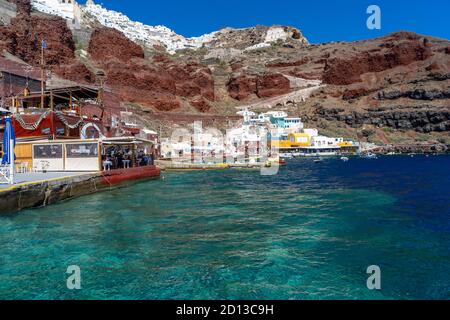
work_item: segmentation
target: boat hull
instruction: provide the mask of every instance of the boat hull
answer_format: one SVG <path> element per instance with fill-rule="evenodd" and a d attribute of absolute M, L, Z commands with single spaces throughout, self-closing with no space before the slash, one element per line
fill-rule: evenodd
<path fill-rule="evenodd" d="M 119 169 L 108 171 L 102 172 L 102 180 L 103 184 L 110 185 L 115 185 L 129 183 L 143 180 L 156 179 L 160 178 L 161 171 L 158 167 L 154 166 L 144 166 L 142 167 L 135 167 L 127 169 Z"/>

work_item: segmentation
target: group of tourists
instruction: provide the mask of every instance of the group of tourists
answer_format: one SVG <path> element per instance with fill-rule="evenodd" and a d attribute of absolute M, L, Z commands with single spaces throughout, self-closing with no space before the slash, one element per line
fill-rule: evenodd
<path fill-rule="evenodd" d="M 104 171 L 108 171 L 114 169 L 126 169 L 137 166 L 146 166 L 154 164 L 154 152 L 151 154 L 147 154 L 144 149 L 139 149 L 133 154 L 131 147 L 113 146 L 106 149 L 103 158 L 103 167 Z"/>

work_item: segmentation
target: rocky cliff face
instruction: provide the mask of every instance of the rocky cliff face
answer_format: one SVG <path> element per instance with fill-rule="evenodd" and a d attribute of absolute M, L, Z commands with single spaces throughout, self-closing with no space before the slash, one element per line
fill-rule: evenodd
<path fill-rule="evenodd" d="M 382 48 L 359 52 L 348 57 L 327 59 L 324 70 L 323 77 L 324 82 L 328 84 L 341 85 L 349 85 L 353 83 L 362 81 L 361 75 L 369 73 L 376 73 L 395 68 L 396 67 L 409 65 L 417 61 L 423 61 L 431 57 L 432 53 L 430 46 L 427 45 L 427 40 L 418 36 L 409 36 L 403 39 L 399 36 L 395 36 L 399 39 L 398 43 L 393 43 L 385 44 Z"/>
<path fill-rule="evenodd" d="M 130 29 L 125 34 L 117 30 L 104 27 L 99 23 L 89 23 L 90 42 L 84 47 L 76 46 L 71 32 L 62 18 L 30 12 L 29 0 L 10 0 L 18 5 L 21 14 L 9 25 L 0 27 L 0 50 L 5 50 L 34 66 L 39 65 L 40 42 L 43 38 L 47 40 L 46 64 L 61 77 L 79 82 L 95 83 L 95 72 L 102 70 L 106 76 L 106 84 L 116 93 L 123 103 L 133 103 L 148 112 L 170 111 L 175 120 L 182 114 L 206 114 L 216 117 L 235 115 L 236 107 L 244 105 L 257 105 L 260 112 L 267 108 L 283 108 L 293 115 L 301 115 L 309 126 L 317 126 L 326 133 L 343 135 L 385 142 L 397 139 L 426 139 L 449 139 L 450 77 L 450 41 L 406 32 L 400 32 L 371 40 L 310 45 L 298 29 L 282 26 L 239 29 L 224 29 L 198 39 L 181 39 L 184 43 L 177 52 L 176 36 L 162 27 L 163 33 L 169 32 L 172 52 L 164 42 L 150 46 L 131 40 Z"/>
<path fill-rule="evenodd" d="M 259 98 L 268 98 L 278 96 L 289 93 L 291 90 L 289 79 L 280 74 L 274 74 L 254 75 L 242 74 L 232 78 L 227 84 L 229 95 L 234 99 L 242 101 L 253 95 Z"/>
<path fill-rule="evenodd" d="M 74 53 L 75 47 L 71 32 L 67 27 L 65 20 L 57 17 L 47 17 L 26 15 L 24 14 L 12 19 L 11 25 L 0 27 L 0 49 L 6 50 L 32 65 L 39 65 L 40 61 L 41 42 L 44 38 L 47 43 L 47 47 L 45 57 L 47 65 L 54 66 L 69 63 L 75 58 Z"/>
<path fill-rule="evenodd" d="M 29 0 L 9 0 L 17 5 L 18 14 L 16 18 L 12 19 L 11 24 L 4 26 L 0 26 L 0 50 L 5 50 L 33 66 L 40 66 L 41 60 L 41 43 L 44 38 L 47 46 L 45 53 L 45 60 L 47 68 L 67 79 L 84 82 L 92 82 L 94 78 L 93 74 L 81 63 L 76 60 L 75 53 L 75 45 L 72 33 L 67 26 L 66 20 L 59 17 L 46 15 L 32 14 Z"/>
<path fill-rule="evenodd" d="M 108 28 L 98 28 L 92 33 L 88 50 L 92 59 L 96 61 L 108 61 L 112 59 L 116 59 L 125 63 L 134 58 L 144 58 L 144 51 L 141 46 L 140 46 L 126 38 L 122 33 L 114 29 Z"/>
<path fill-rule="evenodd" d="M 448 135 L 450 123 L 448 117 L 450 105 L 449 97 L 450 81 L 450 57 L 447 49 L 450 41 L 404 32 L 399 32 L 377 39 L 347 43 L 336 43 L 310 46 L 299 50 L 282 48 L 277 51 L 279 58 L 263 58 L 270 61 L 264 66 L 274 72 L 305 78 L 322 79 L 326 86 L 316 91 L 312 98 L 302 103 L 297 110 L 307 121 L 324 129 L 337 132 L 350 131 L 358 134 L 363 131 L 367 133 L 365 137 L 388 143 L 387 131 L 393 137 L 397 134 L 408 140 L 418 134 L 429 133 L 440 135 L 445 140 Z"/>
<path fill-rule="evenodd" d="M 131 41 L 118 31 L 106 28 L 94 30 L 89 45 L 89 55 L 96 66 L 104 71 L 107 77 L 107 84 L 119 93 L 125 102 L 138 103 L 161 110 L 167 111 L 179 108 L 184 102 L 189 103 L 197 109 L 204 112 L 209 109 L 208 101 L 214 101 L 214 82 L 209 69 L 197 63 L 178 63 L 164 55 L 156 55 L 151 59 L 146 59 L 142 48 Z"/>

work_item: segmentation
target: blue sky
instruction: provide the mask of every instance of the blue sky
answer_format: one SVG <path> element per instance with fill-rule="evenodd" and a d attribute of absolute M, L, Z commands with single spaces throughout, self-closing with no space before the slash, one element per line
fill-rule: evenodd
<path fill-rule="evenodd" d="M 131 19 L 152 25 L 162 24 L 185 36 L 195 36 L 214 31 L 226 26 L 235 27 L 246 27 L 258 25 L 291 25 L 300 29 L 311 43 L 316 43 L 334 41 L 348 41 L 372 38 L 396 31 L 407 30 L 427 35 L 443 38 L 450 39 L 450 0 L 371 0 L 268 0 L 192 0 L 148 1 L 134 0 L 127 1 L 121 0 L 93 0 L 97 3 L 103 4 L 106 8 L 122 12 L 128 15 Z M 382 15 L 382 30 L 369 30 L 366 26 L 367 15 L 366 10 L 370 4 L 380 5 Z"/>

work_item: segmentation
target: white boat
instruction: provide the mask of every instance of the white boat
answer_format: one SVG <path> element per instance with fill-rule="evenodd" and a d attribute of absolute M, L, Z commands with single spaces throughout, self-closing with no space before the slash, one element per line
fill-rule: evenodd
<path fill-rule="evenodd" d="M 291 153 L 280 153 L 279 156 L 281 158 L 289 159 L 293 158 L 293 154 Z"/>
<path fill-rule="evenodd" d="M 377 159 L 377 155 L 373 153 L 369 153 L 371 152 L 364 154 L 361 155 L 362 158 L 369 159 Z"/>
<path fill-rule="evenodd" d="M 347 157 L 341 157 L 340 159 L 344 162 L 348 162 L 349 160 L 349 158 Z"/>

